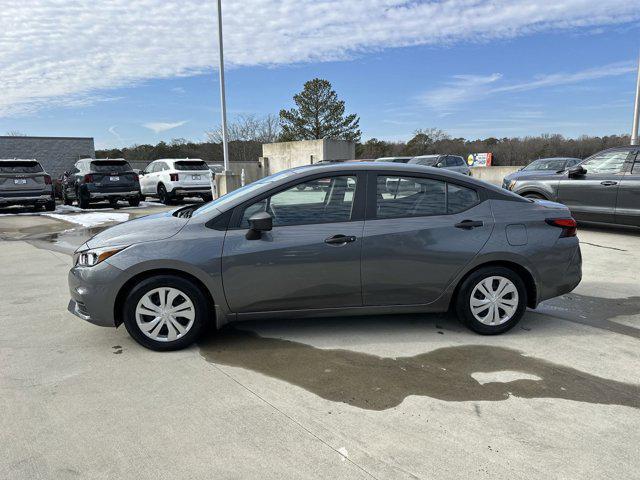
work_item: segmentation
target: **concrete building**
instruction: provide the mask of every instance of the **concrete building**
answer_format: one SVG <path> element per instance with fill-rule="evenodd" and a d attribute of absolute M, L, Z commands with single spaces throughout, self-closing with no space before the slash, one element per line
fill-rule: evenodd
<path fill-rule="evenodd" d="M 95 157 L 94 139 L 90 137 L 44 137 L 22 136 L 0 136 L 0 159 L 10 159 L 14 158 L 29 159 L 36 159 L 41 163 L 46 172 L 55 178 L 71 168 L 78 159 Z"/>
<path fill-rule="evenodd" d="M 276 173 L 280 171 L 298 166 L 313 164 L 323 160 L 349 160 L 355 158 L 355 142 L 345 140 L 323 139 L 318 140 L 311 140 L 262 144 L 263 156 L 260 160 L 263 166 L 263 171 L 265 175 Z"/>

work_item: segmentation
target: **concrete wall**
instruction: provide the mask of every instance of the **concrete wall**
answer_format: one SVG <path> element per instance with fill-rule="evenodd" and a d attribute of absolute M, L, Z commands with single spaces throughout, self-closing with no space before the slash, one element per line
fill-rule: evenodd
<path fill-rule="evenodd" d="M 36 159 L 41 163 L 45 171 L 55 178 L 67 170 L 71 169 L 76 161 L 81 158 L 91 158 L 95 156 L 94 139 L 89 137 L 40 137 L 18 136 L 0 136 L 0 158 L 5 159 L 9 158 Z"/>
<path fill-rule="evenodd" d="M 264 167 L 264 175 L 276 173 L 280 171 L 298 166 L 308 165 L 323 160 L 347 160 L 355 158 L 355 143 L 350 141 L 326 139 L 319 140 L 310 140 L 291 142 L 281 142 L 266 144 L 262 144 L 263 154 L 261 161 Z"/>
<path fill-rule="evenodd" d="M 493 166 L 489 167 L 471 167 L 472 177 L 490 183 L 497 185 L 501 185 L 504 177 L 505 176 L 522 168 L 521 166 Z"/>

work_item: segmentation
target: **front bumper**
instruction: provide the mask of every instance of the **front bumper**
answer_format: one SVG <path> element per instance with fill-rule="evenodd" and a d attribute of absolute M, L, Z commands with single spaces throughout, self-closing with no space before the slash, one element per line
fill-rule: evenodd
<path fill-rule="evenodd" d="M 68 307 L 69 312 L 82 319 L 96 325 L 108 327 L 115 327 L 114 308 L 116 296 L 123 282 L 123 271 L 105 261 L 93 267 L 74 267 L 69 271 L 68 278 L 69 290 L 71 298 Z"/>

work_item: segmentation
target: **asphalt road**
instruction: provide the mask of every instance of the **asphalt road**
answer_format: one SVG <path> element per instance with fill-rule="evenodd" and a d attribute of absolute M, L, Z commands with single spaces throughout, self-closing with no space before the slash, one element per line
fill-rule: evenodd
<path fill-rule="evenodd" d="M 465 330 L 449 315 L 421 315 L 311 320 L 275 320 L 240 324 L 220 334 L 212 332 L 198 345 L 182 352 L 158 353 L 141 348 L 130 339 L 124 329 L 105 329 L 88 324 L 66 313 L 69 252 L 98 229 L 124 218 L 110 214 L 138 215 L 165 208 L 151 204 L 142 209 L 99 209 L 91 227 L 82 226 L 79 212 L 61 211 L 62 218 L 30 215 L 0 215 L 0 479 L 133 478 L 140 479 L 307 478 L 495 478 L 499 479 L 598 478 L 639 478 L 640 412 L 640 232 L 584 228 L 579 231 L 584 257 L 584 280 L 574 293 L 542 304 L 506 336 L 482 337 Z"/>

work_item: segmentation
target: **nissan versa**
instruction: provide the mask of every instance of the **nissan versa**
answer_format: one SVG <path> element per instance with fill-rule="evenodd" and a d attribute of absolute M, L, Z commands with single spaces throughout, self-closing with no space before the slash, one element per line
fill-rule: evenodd
<path fill-rule="evenodd" d="M 520 320 L 527 306 L 533 308 L 541 301 L 571 291 L 581 280 L 581 256 L 574 221 L 566 207 L 552 202 L 527 199 L 454 172 L 422 166 L 374 162 L 314 165 L 281 172 L 241 188 L 202 206 L 189 206 L 123 223 L 99 233 L 76 251 L 69 279 L 71 299 L 68 310 L 83 319 L 102 326 L 125 326 L 131 336 L 143 346 L 160 351 L 184 348 L 196 340 L 208 321 L 219 327 L 231 321 L 275 317 L 333 316 L 422 312 L 441 312 L 454 308 L 462 322 L 480 334 L 497 334 L 509 330 Z M 320 189 L 298 188 L 305 183 L 324 186 Z"/>

